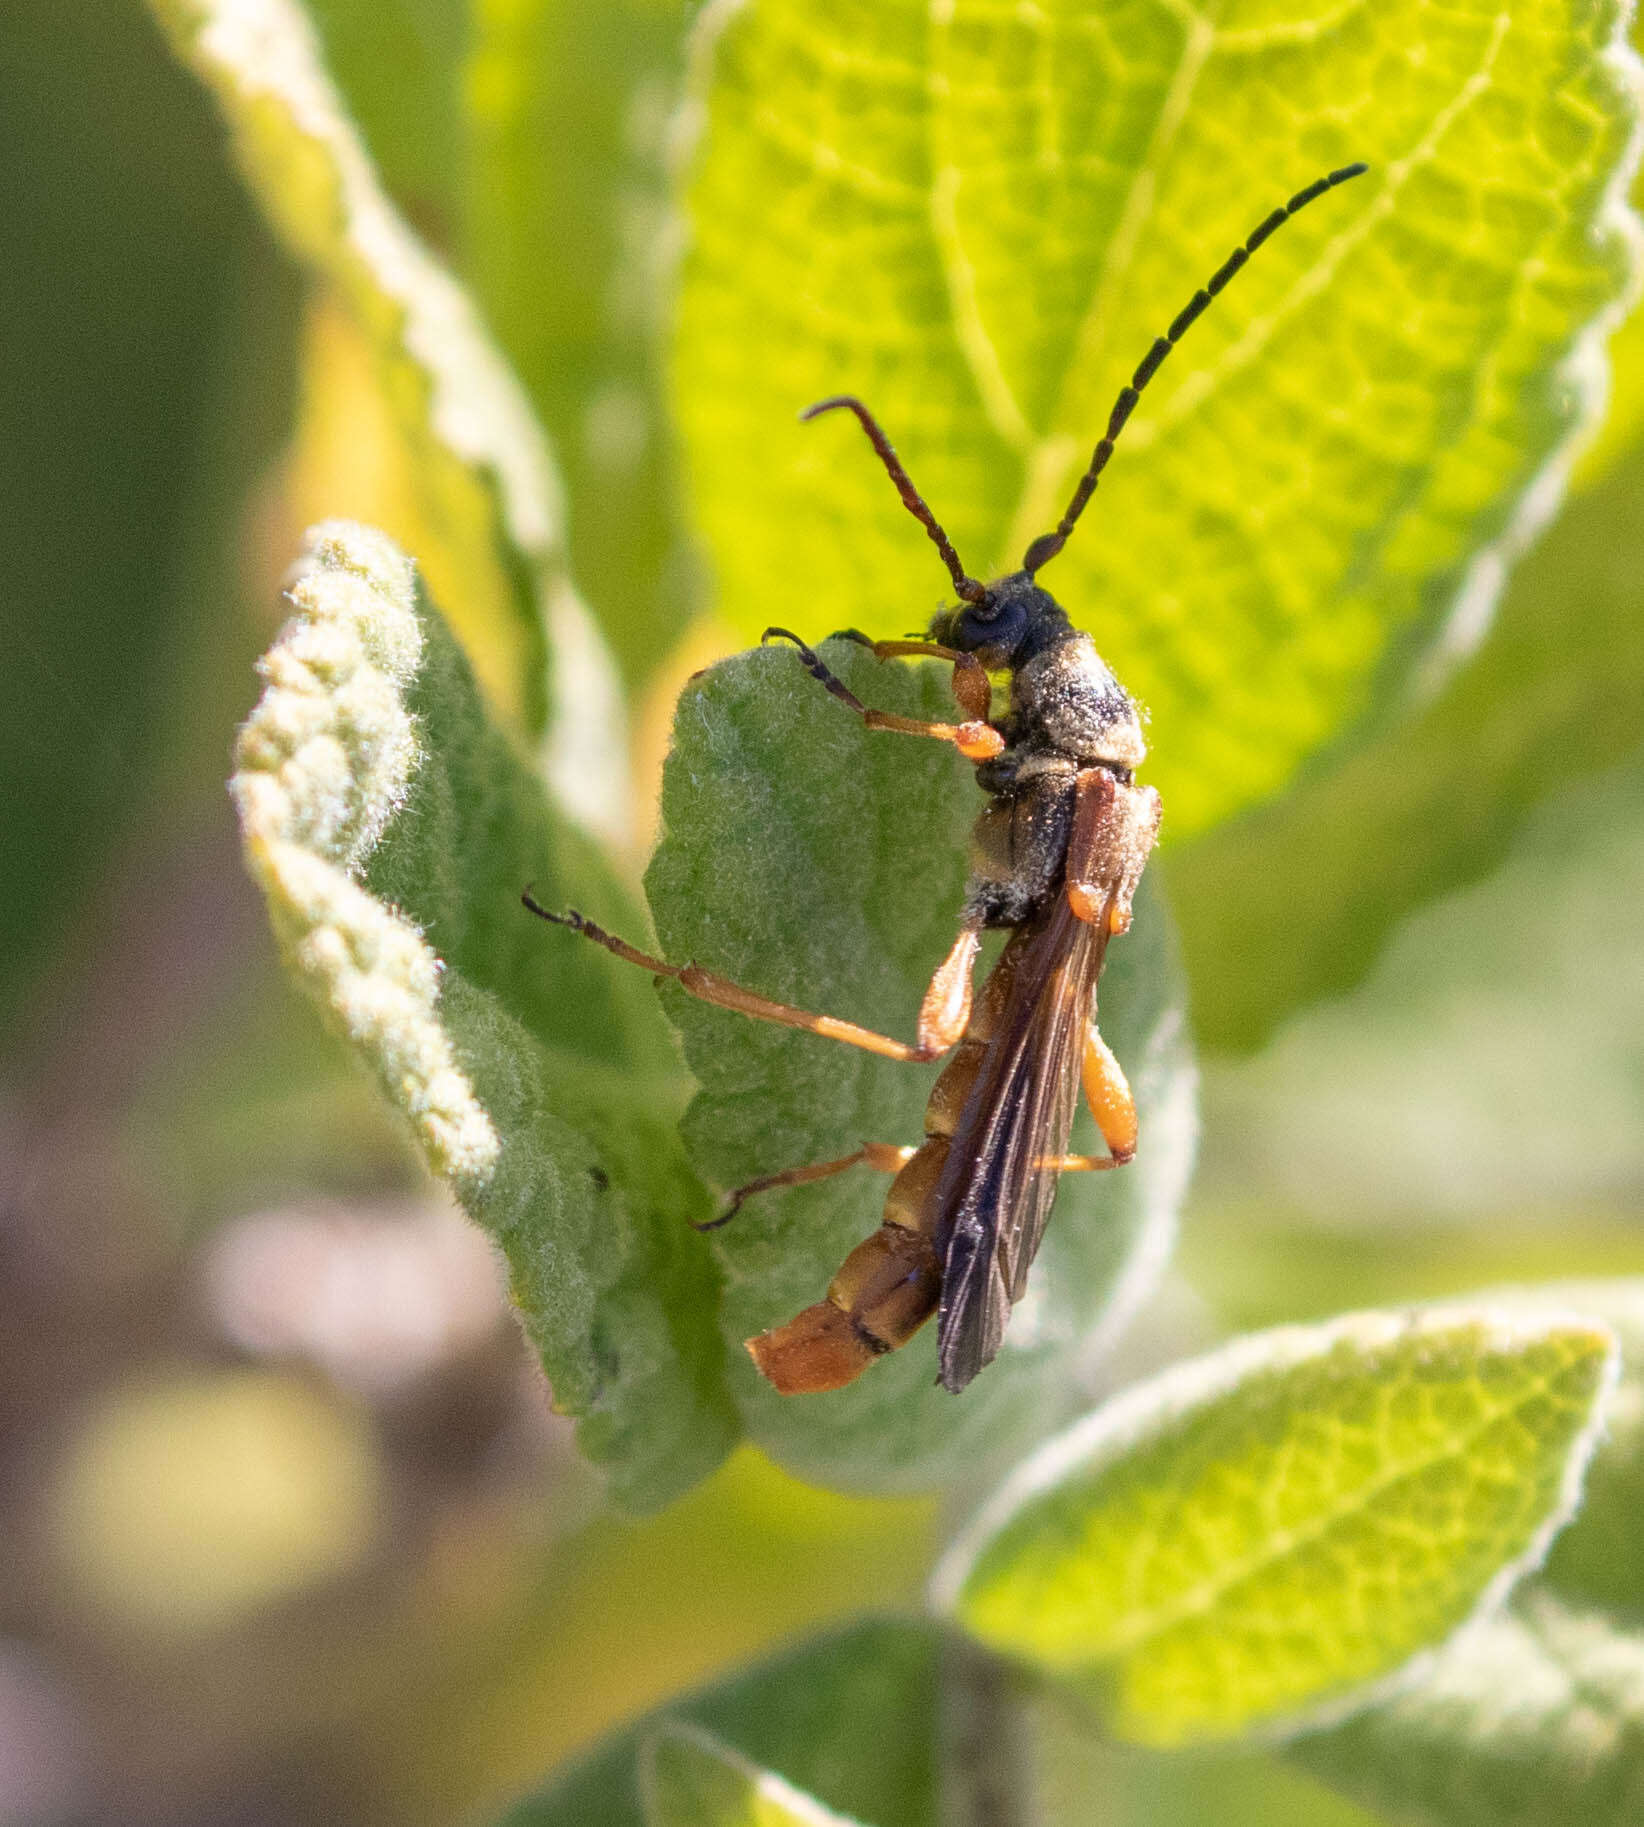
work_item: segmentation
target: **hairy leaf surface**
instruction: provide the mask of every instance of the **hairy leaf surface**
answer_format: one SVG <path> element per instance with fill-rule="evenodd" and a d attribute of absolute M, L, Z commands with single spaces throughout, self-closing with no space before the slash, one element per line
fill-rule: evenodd
<path fill-rule="evenodd" d="M 233 786 L 247 857 L 288 962 L 405 1117 L 427 1158 L 507 1254 L 514 1295 L 562 1409 L 579 1417 L 582 1446 L 608 1469 L 618 1498 L 641 1509 L 668 1499 L 706 1472 L 735 1438 L 713 1321 L 717 1276 L 686 1220 L 706 1207 L 674 1134 L 670 1050 L 643 979 L 616 970 L 593 948 L 531 919 L 519 905 L 520 886 L 532 876 L 549 904 L 574 898 L 619 924 L 625 907 L 585 841 L 556 820 L 536 780 L 486 718 L 471 671 L 434 611 L 416 598 L 410 565 L 384 536 L 346 522 L 314 531 L 309 558 L 290 591 L 298 613 L 262 664 L 268 689 L 241 734 Z"/>
<path fill-rule="evenodd" d="M 1581 1507 L 1570 1525 L 1561 1532 L 1541 1572 L 1541 1583 L 1574 1606 L 1600 1606 L 1631 1626 L 1644 1625 L 1644 1278 L 1551 1281 L 1486 1297 L 1519 1304 L 1527 1314 L 1558 1312 L 1587 1315 L 1614 1331 L 1621 1354 L 1621 1376 L 1606 1409 L 1605 1428 L 1585 1477 Z"/>
<path fill-rule="evenodd" d="M 1259 1046 L 1290 1013 L 1314 1000 L 1346 991 L 1364 975 L 1400 921 L 1420 905 L 1483 875 L 1500 862 L 1538 804 L 1638 752 L 1638 704 L 1644 696 L 1644 618 L 1638 614 L 1637 580 L 1644 565 L 1644 526 L 1636 506 L 1644 478 L 1644 445 L 1567 505 L 1557 523 L 1515 572 L 1487 641 L 1436 698 L 1325 775 L 1171 853 L 1165 863 L 1180 918 L 1184 956 L 1193 983 L 1195 1029 L 1208 1049 L 1241 1050 Z"/>

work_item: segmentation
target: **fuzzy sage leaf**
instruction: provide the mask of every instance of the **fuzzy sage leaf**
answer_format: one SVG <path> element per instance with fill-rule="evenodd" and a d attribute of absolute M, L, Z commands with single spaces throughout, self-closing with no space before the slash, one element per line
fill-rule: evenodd
<path fill-rule="evenodd" d="M 707 1206 L 674 1135 L 670 1051 L 646 984 L 614 970 L 591 947 L 552 943 L 517 903 L 525 879 L 620 922 L 624 907 L 586 841 L 563 825 L 504 737 L 489 724 L 467 663 L 432 609 L 418 601 L 411 566 L 383 535 L 343 522 L 317 528 L 289 593 L 297 613 L 262 664 L 265 694 L 241 733 L 232 785 L 248 863 L 264 894 L 285 958 L 405 1117 L 426 1157 L 508 1255 L 514 1294 L 562 1408 L 579 1417 L 582 1446 L 608 1469 L 617 1497 L 637 1508 L 663 1502 L 707 1471 L 735 1437 L 713 1317 L 718 1289 L 705 1247 L 685 1222 Z"/>
<path fill-rule="evenodd" d="M 1499 1599 L 1572 1511 L 1616 1361 L 1611 1335 L 1595 1323 L 1482 1309 L 1354 1316 L 1323 1326 L 1258 1334 L 1134 1388 L 1040 1450 L 1010 1480 L 950 1552 L 934 1582 L 939 1604 L 985 1643 L 1103 1697 L 1123 1735 L 1164 1746 L 1280 1728 L 1354 1702 Z"/>
<path fill-rule="evenodd" d="M 1644 692 L 1644 620 L 1637 612 L 1636 580 L 1644 560 L 1644 528 L 1635 509 L 1644 481 L 1644 448 L 1634 448 L 1603 480 L 1572 500 L 1513 575 L 1488 639 L 1438 696 L 1331 770 L 1299 784 L 1279 801 L 1204 834 L 1166 859 L 1193 987 L 1195 1028 L 1207 1051 L 1257 1048 L 1294 1011 L 1361 980 L 1400 922 L 1414 909 L 1495 868 L 1546 797 L 1625 761 L 1638 747 L 1637 705 Z"/>
<path fill-rule="evenodd" d="M 1604 1432 L 1586 1474 L 1580 1511 L 1558 1537 L 1540 1573 L 1540 1582 L 1560 1599 L 1577 1607 L 1600 1606 L 1616 1617 L 1634 1623 L 1644 1620 L 1644 1278 L 1568 1280 L 1490 1292 L 1485 1298 L 1532 1316 L 1575 1312 L 1609 1328 L 1617 1339 L 1621 1360 L 1619 1380 L 1606 1408 Z"/>

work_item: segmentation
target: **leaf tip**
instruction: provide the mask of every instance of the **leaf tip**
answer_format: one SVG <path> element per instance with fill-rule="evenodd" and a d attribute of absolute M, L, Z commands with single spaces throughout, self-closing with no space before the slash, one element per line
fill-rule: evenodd
<path fill-rule="evenodd" d="M 261 664 L 266 689 L 239 736 L 231 787 L 248 868 L 263 891 L 286 959 L 352 1042 L 366 1054 L 391 1100 L 407 1115 L 435 1169 L 462 1181 L 485 1181 L 500 1158 L 500 1138 L 460 1068 L 437 1014 L 441 962 L 413 924 L 360 887 L 355 876 L 406 797 L 419 757 L 414 724 L 399 695 L 415 674 L 422 650 L 411 562 L 385 534 L 354 523 L 333 520 L 311 530 L 286 592 L 296 612 Z"/>

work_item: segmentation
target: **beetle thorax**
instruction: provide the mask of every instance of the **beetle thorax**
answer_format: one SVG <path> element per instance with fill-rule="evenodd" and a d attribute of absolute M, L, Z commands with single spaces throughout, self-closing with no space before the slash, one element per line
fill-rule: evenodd
<path fill-rule="evenodd" d="M 1137 768 L 1145 757 L 1146 749 L 1136 708 L 1086 634 L 1070 631 L 1068 636 L 1034 656 L 1012 676 L 1011 708 L 1019 731 L 1016 747 L 1061 755 L 1077 765 L 1102 764 L 1127 771 Z"/>

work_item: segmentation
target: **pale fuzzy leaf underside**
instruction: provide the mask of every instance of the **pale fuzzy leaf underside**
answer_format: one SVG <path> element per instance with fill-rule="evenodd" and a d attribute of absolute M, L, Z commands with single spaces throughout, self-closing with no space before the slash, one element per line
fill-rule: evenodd
<path fill-rule="evenodd" d="M 908 1037 L 929 975 L 952 943 L 963 886 L 969 826 L 984 803 L 971 770 L 947 745 L 867 729 L 808 676 L 791 646 L 773 645 L 717 666 L 685 689 L 663 785 L 663 836 L 646 881 L 665 955 L 694 960 L 768 995 Z M 935 1326 L 875 1363 L 850 1387 L 824 1395 L 781 1398 L 758 1378 L 739 1344 L 821 1298 L 844 1255 L 878 1226 L 887 1181 L 861 1166 L 823 1183 L 755 1197 L 713 1240 L 727 1274 L 724 1324 L 736 1394 L 752 1438 L 804 1477 L 882 1492 L 975 1484 L 987 1459 L 1020 1451 L 1071 1413 L 1081 1364 L 1120 1330 L 1167 1260 L 1194 1150 L 1196 1082 L 1166 910 L 1145 881 L 1131 932 L 1112 947 L 1099 991 L 1102 1031 L 1133 1081 L 1143 1130 L 1138 1160 L 1119 1173 L 1064 1176 L 1027 1295 L 1015 1310 L 1000 1357 L 957 1399 L 936 1384 Z M 917 1143 L 935 1067 L 917 1068 L 670 994 L 666 999 L 700 1089 L 684 1121 L 687 1144 L 705 1176 L 726 1188 L 792 1166 L 841 1157 L 868 1141 Z M 876 662 L 857 642 L 827 641 L 822 655 L 864 702 L 909 715 L 944 718 L 953 708 L 945 665 Z M 1082 1114 L 1074 1147 L 1100 1146 Z"/>
<path fill-rule="evenodd" d="M 411 565 L 383 535 L 347 522 L 318 527 L 289 590 L 295 616 L 262 664 L 267 689 L 241 734 L 233 787 L 246 855 L 288 962 L 405 1117 L 426 1157 L 508 1255 L 515 1297 L 562 1409 L 579 1417 L 583 1448 L 606 1466 L 621 1501 L 647 1508 L 685 1489 L 715 1463 L 735 1437 L 714 1317 L 717 1281 L 704 1247 L 685 1221 L 706 1205 L 675 1138 L 666 1042 L 647 990 L 567 934 L 550 934 L 519 907 L 519 887 L 534 875 L 546 896 L 580 900 L 619 920 L 623 905 L 586 844 L 554 817 L 538 783 L 486 718 L 473 677 L 437 615 L 418 600 Z"/>
<path fill-rule="evenodd" d="M 1182 837 L 1269 793 L 1368 706 L 1378 667 L 1394 681 L 1443 628 L 1456 646 L 1483 627 L 1505 554 L 1554 501 L 1564 453 L 1603 391 L 1602 339 L 1631 283 L 1636 233 L 1621 201 L 1639 106 L 1622 5 L 1559 0 L 1316 9 L 1278 0 L 1207 12 L 1145 0 L 1100 9 L 1072 0 L 1026 8 L 863 0 L 820 12 L 798 0 L 719 1 L 697 28 L 691 242 L 679 315 L 676 386 L 695 499 L 719 576 L 722 612 L 749 636 L 771 620 L 895 633 L 924 621 L 947 587 L 934 557 L 850 423 L 794 424 L 797 408 L 842 390 L 868 399 L 975 574 L 1009 568 L 1061 512 L 1121 384 L 1188 297 L 1271 208 L 1324 171 L 1365 159 L 1371 174 L 1316 203 L 1265 246 L 1159 374 L 1071 545 L 1043 576 L 1152 714 L 1157 781 L 1171 809 L 1166 836 Z"/>
<path fill-rule="evenodd" d="M 958 1541 L 935 1578 L 936 1603 L 992 1647 L 1102 1695 L 1123 1735 L 1164 1746 L 1281 1729 L 1356 1705 L 1504 1596 L 1572 1512 L 1616 1365 L 1613 1338 L 1597 1321 L 1485 1308 L 1352 1316 L 1325 1326 L 1260 1333 L 1130 1390 L 1033 1455 Z"/>

